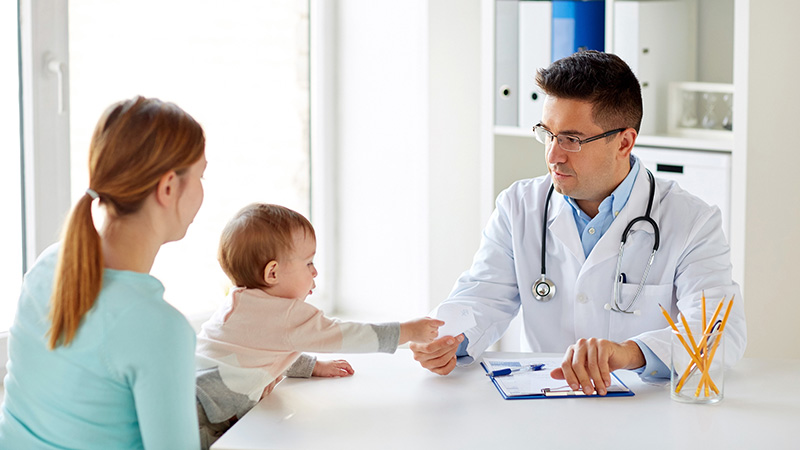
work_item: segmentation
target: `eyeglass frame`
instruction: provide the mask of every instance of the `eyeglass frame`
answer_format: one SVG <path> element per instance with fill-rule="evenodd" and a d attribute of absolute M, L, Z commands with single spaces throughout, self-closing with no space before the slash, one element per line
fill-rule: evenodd
<path fill-rule="evenodd" d="M 576 136 L 567 134 L 568 135 L 556 135 L 539 123 L 534 125 L 532 129 L 535 138 L 541 143 L 546 146 L 550 144 L 540 141 L 536 132 L 536 128 L 540 128 L 550 136 L 550 141 L 551 143 L 554 139 L 564 151 L 572 153 L 577 153 L 581 151 L 582 145 L 588 143 L 625 131 L 628 127 L 619 128 L 602 133 L 585 139 L 581 139 Z M 572 138 L 576 140 L 578 144 L 578 150 L 569 150 L 563 147 L 558 139 L 559 137 L 568 138 Z"/>

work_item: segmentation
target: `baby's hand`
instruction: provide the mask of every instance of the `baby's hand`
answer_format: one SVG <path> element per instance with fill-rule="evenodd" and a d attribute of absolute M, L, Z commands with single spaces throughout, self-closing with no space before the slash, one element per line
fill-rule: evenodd
<path fill-rule="evenodd" d="M 279 376 L 274 380 L 267 386 L 265 388 L 262 393 L 261 398 L 262 399 L 271 393 L 278 383 L 280 383 L 284 378 L 284 376 Z"/>
<path fill-rule="evenodd" d="M 444 324 L 444 322 L 440 320 L 426 317 L 402 323 L 401 322 L 400 344 L 411 341 L 411 342 L 428 343 L 436 339 L 438 335 L 438 328 Z"/>
<path fill-rule="evenodd" d="M 354 371 L 350 364 L 344 360 L 322 361 L 317 360 L 312 371 L 312 376 L 317 377 L 344 377 L 353 375 Z"/>

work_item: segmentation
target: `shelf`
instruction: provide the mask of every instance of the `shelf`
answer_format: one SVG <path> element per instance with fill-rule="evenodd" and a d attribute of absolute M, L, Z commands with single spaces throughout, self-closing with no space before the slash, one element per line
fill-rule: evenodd
<path fill-rule="evenodd" d="M 729 153 L 733 151 L 733 139 L 704 139 L 678 136 L 656 135 L 642 135 L 637 138 L 636 145 L 648 147 L 676 148 L 683 149 L 713 151 Z"/>
<path fill-rule="evenodd" d="M 679 136 L 657 135 L 640 135 L 637 139 L 636 145 L 646 147 L 672 148 L 709 151 L 722 152 L 732 152 L 733 148 L 733 141 L 730 139 L 705 139 Z M 495 135 L 500 136 L 521 137 L 534 139 L 532 130 L 518 127 L 500 126 L 495 126 L 494 131 Z"/>

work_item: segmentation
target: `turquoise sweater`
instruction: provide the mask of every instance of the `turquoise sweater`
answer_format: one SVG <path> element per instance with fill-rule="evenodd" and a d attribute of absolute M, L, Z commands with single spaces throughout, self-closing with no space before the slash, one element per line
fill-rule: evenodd
<path fill-rule="evenodd" d="M 8 373 L 5 379 L 5 399 L 0 416 L 0 449 L 199 449 L 199 437 L 196 411 L 194 358 L 195 334 L 185 318 L 163 300 L 164 286 L 149 274 L 105 269 L 102 290 L 93 307 L 85 316 L 73 342 L 68 346 L 47 350 L 48 312 L 54 272 L 57 261 L 58 245 L 53 245 L 43 253 L 25 277 L 16 318 L 10 331 Z"/>

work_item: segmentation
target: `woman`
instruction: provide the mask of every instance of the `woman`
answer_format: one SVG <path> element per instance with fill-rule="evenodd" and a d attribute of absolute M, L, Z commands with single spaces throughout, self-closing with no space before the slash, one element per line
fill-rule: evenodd
<path fill-rule="evenodd" d="M 194 119 L 174 104 L 139 97 L 112 105 L 100 119 L 93 134 L 89 155 L 89 188 L 73 209 L 60 242 L 45 250 L 24 278 L 17 315 L 10 331 L 8 373 L 5 379 L 5 401 L 0 418 L 0 448 L 5 449 L 121 449 L 169 449 L 200 448 L 195 403 L 194 332 L 184 317 L 163 300 L 164 286 L 149 273 L 161 244 L 182 239 L 203 201 L 202 176 L 206 165 L 204 131 Z M 103 208 L 105 219 L 99 233 L 92 220 L 92 204 L 96 199 Z"/>

